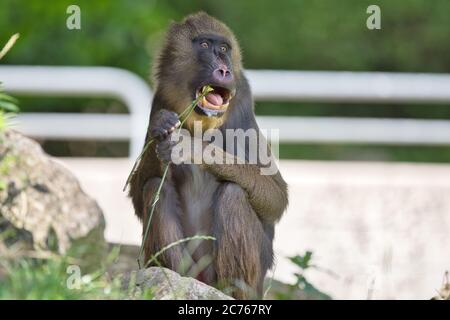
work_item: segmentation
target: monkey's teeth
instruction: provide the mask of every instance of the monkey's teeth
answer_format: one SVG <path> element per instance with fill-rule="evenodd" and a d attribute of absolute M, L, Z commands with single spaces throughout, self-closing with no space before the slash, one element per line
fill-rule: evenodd
<path fill-rule="evenodd" d="M 213 116 L 217 113 L 213 111 L 208 109 L 206 109 L 204 110 L 208 118 L 209 117 Z"/>

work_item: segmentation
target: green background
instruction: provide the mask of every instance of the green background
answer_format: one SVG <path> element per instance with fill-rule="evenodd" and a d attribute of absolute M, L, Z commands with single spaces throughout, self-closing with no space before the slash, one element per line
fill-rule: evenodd
<path fill-rule="evenodd" d="M 161 43 L 164 31 L 171 20 L 179 20 L 188 13 L 203 10 L 217 17 L 230 26 L 237 36 L 243 50 L 245 67 L 251 69 L 377 71 L 449 73 L 450 69 L 450 0 L 389 0 L 383 1 L 367 0 L 316 0 L 244 1 L 240 0 L 216 1 L 141 1 L 44 1 L 0 0 L 0 42 L 4 43 L 14 32 L 19 32 L 21 37 L 11 52 L 2 60 L 2 64 L 106 66 L 125 68 L 147 80 L 155 50 Z M 450 119 L 450 106 L 444 105 L 297 103 L 264 102 L 256 104 L 257 115 L 270 115 L 377 117 Z M 399 146 L 325 145 L 281 145 L 281 158 L 318 159 L 450 162 L 450 147 Z M 21 111 L 100 112 L 126 112 L 124 105 L 107 99 L 65 99 L 20 97 Z M 127 143 L 65 142 L 42 141 L 46 150 L 54 155 L 99 156 L 126 156 Z M 366 28 L 367 7 L 372 4 L 380 5 L 382 13 L 382 30 L 371 31 Z M 71 4 L 80 5 L 82 30 L 71 30 L 66 29 L 66 8 Z"/>

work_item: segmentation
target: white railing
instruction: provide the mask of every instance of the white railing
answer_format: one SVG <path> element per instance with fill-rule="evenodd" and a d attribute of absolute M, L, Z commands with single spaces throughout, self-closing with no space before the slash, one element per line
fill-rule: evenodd
<path fill-rule="evenodd" d="M 39 113 L 23 113 L 18 116 L 19 129 L 32 137 L 47 137 L 57 139 L 68 139 L 72 138 L 85 139 L 130 139 L 130 154 L 136 156 L 140 151 L 144 140 L 152 97 L 152 93 L 145 81 L 129 71 L 107 67 L 65 67 L 31 66 L 0 66 L 0 78 L 4 85 L 4 89 L 12 94 L 39 96 L 80 97 L 109 97 L 121 100 L 127 107 L 130 115 L 96 114 Z"/>
<path fill-rule="evenodd" d="M 286 101 L 317 101 L 340 102 L 403 103 L 421 103 L 425 102 L 438 103 L 450 103 L 450 74 L 398 73 L 374 72 L 341 72 L 305 71 L 248 70 L 247 74 L 255 97 L 259 100 Z"/>
<path fill-rule="evenodd" d="M 13 94 L 39 96 L 61 96 L 74 97 L 78 96 L 109 97 L 120 99 L 128 108 L 130 115 L 108 114 L 27 113 L 21 113 L 18 118 L 20 129 L 31 136 L 58 139 L 130 139 L 130 153 L 134 158 L 142 147 L 153 93 L 143 80 L 130 72 L 115 68 L 101 67 L 45 67 L 23 66 L 0 66 L 0 80 L 4 82 L 4 89 Z M 442 74 L 429 74 L 362 72 L 319 72 L 250 70 L 246 72 L 256 101 L 305 101 L 391 103 L 450 103 L 450 75 Z M 279 128 L 281 142 L 305 142 L 407 144 L 450 145 L 450 121 L 444 120 L 396 119 L 319 117 L 291 117 L 261 116 L 257 118 L 261 128 Z"/>

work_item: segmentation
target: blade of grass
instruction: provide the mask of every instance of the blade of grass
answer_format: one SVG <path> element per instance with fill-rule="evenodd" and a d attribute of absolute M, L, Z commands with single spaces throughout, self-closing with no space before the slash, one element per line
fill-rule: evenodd
<path fill-rule="evenodd" d="M 159 251 L 156 253 L 146 262 L 145 267 L 149 266 L 150 264 L 156 260 L 162 254 L 169 249 L 180 244 L 190 241 L 195 240 L 216 240 L 216 238 L 211 236 L 197 235 L 196 236 L 188 237 L 175 241 L 164 247 Z"/>
<path fill-rule="evenodd" d="M 20 36 L 19 33 L 17 33 L 12 36 L 11 37 L 2 49 L 1 49 L 0 54 L 0 58 L 1 60 L 12 47 L 16 41 L 19 37 Z"/>
<path fill-rule="evenodd" d="M 152 202 L 150 209 L 149 217 L 147 223 L 145 232 L 143 237 L 138 256 L 137 260 L 139 268 L 141 268 L 141 262 L 144 245 L 148 237 L 148 235 L 150 227 L 151 220 L 157 204 L 163 184 L 169 168 L 169 162 L 165 167 L 161 180 L 161 181 L 155 194 L 153 195 Z"/>
<path fill-rule="evenodd" d="M 145 153 L 151 144 L 153 143 L 154 139 L 150 139 L 144 147 L 142 151 L 139 155 L 134 163 L 132 168 L 128 176 L 124 186 L 123 189 L 124 192 L 130 182 L 131 178 L 135 172 L 137 166 L 142 157 Z"/>

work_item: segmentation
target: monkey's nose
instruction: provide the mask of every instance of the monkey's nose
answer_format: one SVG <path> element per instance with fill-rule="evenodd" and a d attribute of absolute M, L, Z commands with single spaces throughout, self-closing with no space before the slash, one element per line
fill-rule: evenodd
<path fill-rule="evenodd" d="M 222 67 L 215 69 L 213 72 L 213 78 L 218 81 L 221 82 L 228 82 L 232 80 L 233 78 L 233 77 L 231 73 L 228 69 L 224 67 Z"/>

